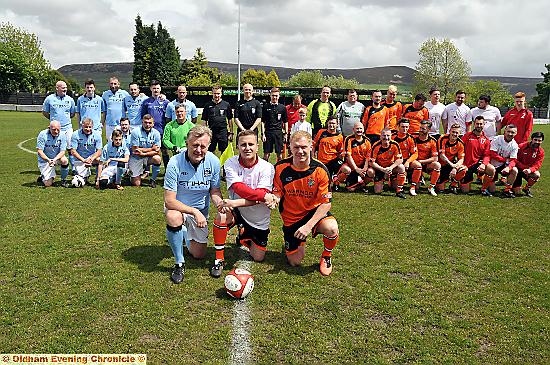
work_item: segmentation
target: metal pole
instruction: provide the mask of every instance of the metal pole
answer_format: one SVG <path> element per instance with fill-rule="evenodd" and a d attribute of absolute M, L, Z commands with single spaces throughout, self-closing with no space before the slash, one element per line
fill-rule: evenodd
<path fill-rule="evenodd" d="M 547 108 L 547 112 L 546 119 L 550 119 L 550 91 L 549 89 L 549 94 Z"/>
<path fill-rule="evenodd" d="M 238 61 L 238 91 L 237 100 L 240 101 L 241 97 L 241 75 L 240 54 L 240 30 L 241 26 L 240 15 L 240 0 L 238 3 L 238 47 L 237 51 Z"/>

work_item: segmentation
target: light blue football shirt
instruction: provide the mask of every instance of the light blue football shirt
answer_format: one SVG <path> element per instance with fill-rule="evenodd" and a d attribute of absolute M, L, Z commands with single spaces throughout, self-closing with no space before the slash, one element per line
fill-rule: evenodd
<path fill-rule="evenodd" d="M 191 207 L 198 209 L 207 218 L 210 201 L 210 189 L 220 187 L 220 163 L 218 158 L 211 152 L 208 151 L 203 161 L 201 161 L 197 167 L 193 166 L 187 156 L 187 149 L 169 159 L 164 180 L 164 189 L 170 191 L 176 192 L 176 198 L 181 202 Z"/>
<path fill-rule="evenodd" d="M 105 110 L 105 104 L 104 100 L 100 96 L 96 95 L 89 97 L 85 95 L 81 95 L 77 100 L 76 112 L 80 113 L 80 123 L 86 118 L 92 119 L 93 123 L 93 127 L 94 131 L 102 130 L 101 119 L 101 115 Z"/>
<path fill-rule="evenodd" d="M 67 148 L 67 143 L 66 134 L 62 133 L 55 137 L 50 133 L 49 128 L 41 131 L 38 135 L 36 148 L 41 150 L 45 153 L 48 158 L 52 159 L 56 156 L 62 151 L 65 151 Z M 38 162 L 44 163 L 46 161 L 38 155 Z"/>
<path fill-rule="evenodd" d="M 113 93 L 110 89 L 101 94 L 104 101 L 106 110 L 105 123 L 110 126 L 116 126 L 120 124 L 120 120 L 123 115 L 123 101 L 129 94 L 126 90 L 120 89 Z"/>
<path fill-rule="evenodd" d="M 148 133 L 142 128 L 136 128 L 131 132 L 130 143 L 130 148 L 134 146 L 142 148 L 150 148 L 154 145 L 161 147 L 161 140 L 160 133 L 154 128 Z M 132 152 L 132 156 L 137 158 L 141 158 L 141 156 L 135 156 Z"/>
<path fill-rule="evenodd" d="M 130 154 L 128 149 L 124 143 L 120 146 L 115 146 L 111 141 L 104 146 L 102 150 L 102 154 L 100 158 L 101 162 L 105 162 L 109 159 L 114 158 L 124 158 L 125 156 Z M 108 166 L 115 166 L 119 163 L 116 161 L 111 161 Z"/>
<path fill-rule="evenodd" d="M 47 96 L 44 101 L 43 105 L 42 110 L 50 114 L 50 121 L 56 120 L 60 122 L 62 132 L 72 129 L 71 114 L 74 114 L 76 111 L 76 107 L 73 98 L 67 95 L 60 97 L 55 93 Z"/>
<path fill-rule="evenodd" d="M 85 159 L 89 157 L 93 154 L 98 150 L 102 148 L 102 139 L 100 133 L 94 130 L 91 134 L 87 135 L 80 129 L 76 130 L 78 131 L 73 132 L 70 145 L 70 149 L 75 149 L 78 154 Z"/>
<path fill-rule="evenodd" d="M 198 116 L 198 111 L 195 104 L 191 100 L 186 99 L 184 103 L 186 108 L 186 121 L 190 121 Z M 177 98 L 170 103 L 168 105 L 166 109 L 165 117 L 171 121 L 176 120 L 176 116 L 175 109 L 180 103 Z"/>
<path fill-rule="evenodd" d="M 136 97 L 129 95 L 123 99 L 123 114 L 130 120 L 130 125 L 134 128 L 137 126 L 141 126 L 142 122 L 141 109 L 143 101 L 147 99 L 148 97 L 144 95 L 139 95 Z"/>

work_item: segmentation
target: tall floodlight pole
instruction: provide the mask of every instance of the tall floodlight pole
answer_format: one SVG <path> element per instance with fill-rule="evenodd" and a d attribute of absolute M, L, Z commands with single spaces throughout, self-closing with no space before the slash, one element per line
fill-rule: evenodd
<path fill-rule="evenodd" d="M 240 15 L 240 1 L 238 1 L 238 47 L 237 52 L 238 60 L 238 94 L 237 96 L 239 102 L 241 98 L 241 75 L 240 54 L 240 30 L 241 26 Z"/>

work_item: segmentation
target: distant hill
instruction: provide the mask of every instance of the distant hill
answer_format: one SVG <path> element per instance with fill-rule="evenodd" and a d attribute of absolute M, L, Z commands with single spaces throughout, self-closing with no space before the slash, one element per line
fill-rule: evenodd
<path fill-rule="evenodd" d="M 360 84 L 378 84 L 385 85 L 389 84 L 406 85 L 411 85 L 413 81 L 414 69 L 406 66 L 384 66 L 378 67 L 351 69 L 319 69 L 323 74 L 337 76 L 341 75 L 345 78 L 355 78 Z M 65 75 L 73 77 L 82 84 L 86 78 L 95 79 L 98 90 L 104 90 L 108 88 L 108 79 L 112 76 L 117 76 L 124 87 L 132 80 L 133 63 L 127 62 L 125 63 L 106 63 L 84 64 L 74 64 L 62 66 L 59 71 Z M 525 92 L 530 99 L 537 94 L 535 88 L 537 83 L 541 82 L 543 78 L 529 78 L 494 76 L 473 76 L 472 80 L 494 80 L 499 81 L 513 93 L 520 90 Z M 273 68 L 281 80 L 285 80 L 303 69 L 245 64 L 241 64 L 242 73 L 249 68 L 262 69 L 268 72 Z M 222 72 L 237 75 L 237 64 L 216 62 L 209 62 L 209 66 L 217 68 Z"/>

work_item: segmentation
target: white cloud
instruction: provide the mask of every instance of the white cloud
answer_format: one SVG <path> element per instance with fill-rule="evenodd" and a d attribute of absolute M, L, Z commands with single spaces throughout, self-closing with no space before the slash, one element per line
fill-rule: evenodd
<path fill-rule="evenodd" d="M 398 0 L 387 3 L 367 4 L 351 0 L 335 0 L 328 2 L 319 0 L 271 1 L 241 0 L 241 62 L 245 63 L 302 68 L 357 68 L 390 65 L 403 65 L 414 67 L 418 57 L 417 52 L 421 43 L 431 37 L 452 39 L 471 66 L 473 75 L 492 75 L 538 77 L 549 59 L 548 44 L 550 28 L 545 26 L 550 7 L 544 0 L 537 0 L 520 4 L 501 0 L 482 2 L 471 0 L 452 3 L 444 3 L 427 0 L 415 1 Z M 201 47 L 211 61 L 236 62 L 238 0 L 172 1 L 121 0 L 114 2 L 103 0 L 88 1 L 80 0 L 69 2 L 61 0 L 40 1 L 0 0 L 0 21 L 6 21 L 35 33 L 41 41 L 46 56 L 54 67 L 75 63 L 118 62 L 133 60 L 132 40 L 135 30 L 135 17 L 139 13 L 145 25 L 160 21 L 175 39 L 183 58 L 191 58 L 196 48 Z"/>

